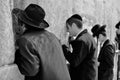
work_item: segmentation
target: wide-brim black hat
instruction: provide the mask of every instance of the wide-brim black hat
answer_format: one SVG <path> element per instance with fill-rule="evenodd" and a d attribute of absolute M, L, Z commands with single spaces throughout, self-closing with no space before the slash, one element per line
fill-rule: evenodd
<path fill-rule="evenodd" d="M 94 26 L 91 30 L 93 34 L 93 37 L 98 36 L 100 33 L 105 32 L 106 32 L 105 27 L 106 29 L 106 25 L 101 26 L 98 24 Z"/>
<path fill-rule="evenodd" d="M 35 4 L 30 4 L 24 11 L 20 11 L 19 15 L 18 16 L 19 19 L 23 22 L 33 27 L 39 28 L 43 29 L 49 27 L 49 24 L 44 20 L 45 14 L 44 10 L 39 6 Z"/>

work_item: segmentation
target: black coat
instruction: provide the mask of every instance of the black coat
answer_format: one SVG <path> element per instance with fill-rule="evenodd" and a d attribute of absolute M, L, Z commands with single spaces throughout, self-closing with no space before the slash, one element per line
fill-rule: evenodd
<path fill-rule="evenodd" d="M 103 45 L 103 46 L 100 51 L 99 57 L 98 58 L 98 62 L 99 60 L 100 64 L 98 68 L 98 80 L 113 80 L 113 71 L 114 61 L 114 57 L 115 49 L 112 43 L 108 40 L 106 40 Z"/>
<path fill-rule="evenodd" d="M 65 46 L 63 46 L 63 48 L 64 54 L 66 58 L 70 63 L 70 67 L 71 79 L 74 80 L 96 80 L 97 73 L 96 75 L 97 67 L 97 49 L 96 49 L 97 47 L 95 42 L 93 38 L 87 31 L 88 30 L 83 30 L 85 31 L 81 32 L 75 40 L 70 42 L 70 44 L 71 44 L 73 48 L 73 52 L 71 54 L 70 51 L 67 50 Z"/>
<path fill-rule="evenodd" d="M 61 45 L 59 41 L 54 34 L 51 33 L 45 30 L 39 31 L 40 30 L 36 31 L 29 31 L 27 32 L 19 39 L 17 41 L 19 48 L 16 52 L 16 57 L 15 61 L 18 66 L 19 69 L 22 74 L 26 76 L 25 79 L 26 80 L 71 80 L 70 77 L 66 63 L 66 62 L 62 49 Z"/>
<path fill-rule="evenodd" d="M 116 33 L 115 41 L 116 41 L 118 45 L 117 47 L 120 51 L 120 34 Z"/>

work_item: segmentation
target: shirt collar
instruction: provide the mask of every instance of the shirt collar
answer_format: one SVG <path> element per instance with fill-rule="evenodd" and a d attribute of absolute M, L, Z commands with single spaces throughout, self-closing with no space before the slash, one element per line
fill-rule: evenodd
<path fill-rule="evenodd" d="M 87 29 L 85 29 L 81 31 L 75 36 L 75 40 L 76 39 L 81 36 L 85 33 L 87 33 Z"/>
<path fill-rule="evenodd" d="M 106 41 L 102 42 L 100 46 L 103 47 L 103 45 L 105 42 Z"/>
<path fill-rule="evenodd" d="M 107 40 L 108 39 L 104 40 L 101 44 L 101 47 L 103 47 L 103 46 Z"/>
<path fill-rule="evenodd" d="M 77 35 L 76 34 L 75 39 L 77 38 L 82 31 L 79 31 Z"/>

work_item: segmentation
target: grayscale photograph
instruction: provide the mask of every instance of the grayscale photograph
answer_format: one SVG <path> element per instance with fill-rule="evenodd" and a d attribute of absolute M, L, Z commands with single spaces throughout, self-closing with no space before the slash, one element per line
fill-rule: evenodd
<path fill-rule="evenodd" d="M 0 0 L 0 80 L 120 80 L 120 0 Z"/>

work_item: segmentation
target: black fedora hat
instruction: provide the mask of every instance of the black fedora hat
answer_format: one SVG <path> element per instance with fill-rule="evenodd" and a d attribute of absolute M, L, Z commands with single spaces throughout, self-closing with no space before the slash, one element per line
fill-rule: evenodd
<path fill-rule="evenodd" d="M 120 24 L 120 20 L 115 26 L 115 28 L 119 29 Z"/>
<path fill-rule="evenodd" d="M 97 36 L 98 28 L 99 30 L 100 26 L 101 25 L 97 24 L 96 25 L 95 24 L 91 30 L 92 34 L 93 32 L 93 37 Z"/>
<path fill-rule="evenodd" d="M 45 14 L 45 10 L 44 12 L 43 8 L 36 4 L 31 4 L 27 6 L 25 10 L 20 12 L 18 18 L 25 23 L 29 25 L 34 27 L 41 28 L 41 29 L 49 27 L 49 24 L 44 20 Z"/>
<path fill-rule="evenodd" d="M 93 34 L 93 37 L 98 36 L 100 33 L 105 32 L 107 31 L 105 29 L 106 25 L 101 26 L 98 24 L 97 24 L 94 26 L 93 27 L 91 30 Z"/>

